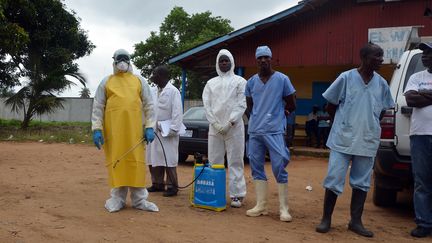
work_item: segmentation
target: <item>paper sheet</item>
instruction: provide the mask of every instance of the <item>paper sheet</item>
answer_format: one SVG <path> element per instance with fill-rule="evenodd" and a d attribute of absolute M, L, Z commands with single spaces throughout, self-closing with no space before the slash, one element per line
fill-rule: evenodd
<path fill-rule="evenodd" d="M 166 120 L 164 121 L 159 121 L 161 129 L 161 134 L 163 137 L 167 137 L 170 131 L 171 124 L 171 120 Z M 179 132 L 176 134 L 180 135 L 185 133 L 186 132 L 186 128 L 182 122 Z"/>

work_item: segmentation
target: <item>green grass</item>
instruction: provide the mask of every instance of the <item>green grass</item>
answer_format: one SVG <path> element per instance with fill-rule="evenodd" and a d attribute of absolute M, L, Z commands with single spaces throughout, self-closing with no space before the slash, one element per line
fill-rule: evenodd
<path fill-rule="evenodd" d="M 32 121 L 26 130 L 22 130 L 20 127 L 21 121 L 17 120 L 6 120 L 0 119 L 0 141 L 37 141 L 51 143 L 57 143 L 61 142 L 70 143 L 92 144 L 91 122 L 50 122 Z"/>

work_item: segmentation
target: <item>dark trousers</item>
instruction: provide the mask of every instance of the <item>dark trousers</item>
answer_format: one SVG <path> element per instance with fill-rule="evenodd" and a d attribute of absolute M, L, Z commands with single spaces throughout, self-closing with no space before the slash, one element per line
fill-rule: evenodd
<path fill-rule="evenodd" d="M 330 127 L 318 127 L 318 134 L 317 143 L 317 147 L 320 147 L 321 145 L 321 141 L 323 142 L 323 146 L 325 146 L 329 135 L 330 129 Z"/>
<path fill-rule="evenodd" d="M 286 141 L 285 139 L 286 143 L 287 148 L 288 147 L 292 146 L 292 144 L 295 134 L 295 125 L 293 124 L 287 124 L 285 135 Z"/>
<path fill-rule="evenodd" d="M 306 121 L 305 125 L 305 129 L 307 137 L 307 146 L 312 146 L 312 137 L 315 137 L 316 140 L 318 140 L 318 132 L 317 121 L 315 120 L 309 120 L 311 121 Z"/>
<path fill-rule="evenodd" d="M 414 193 L 413 197 L 415 216 L 415 221 L 417 225 L 428 228 L 432 228 L 432 160 L 431 162 L 432 154 L 432 135 L 410 135 L 410 144 L 412 163 L 412 168 L 414 179 Z"/>
<path fill-rule="evenodd" d="M 165 185 L 166 185 L 168 189 L 177 189 L 178 185 L 178 180 L 177 176 L 176 167 L 153 166 L 152 166 L 149 166 L 150 171 L 151 175 L 152 185 L 159 189 L 164 189 Z M 166 183 L 164 182 L 165 172 L 166 174 Z"/>

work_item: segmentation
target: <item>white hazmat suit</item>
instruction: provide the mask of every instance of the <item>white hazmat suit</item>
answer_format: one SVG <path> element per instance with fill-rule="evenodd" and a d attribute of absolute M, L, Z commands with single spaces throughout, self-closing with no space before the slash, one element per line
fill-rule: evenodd
<path fill-rule="evenodd" d="M 209 128 L 208 143 L 208 159 L 211 164 L 224 164 L 224 155 L 227 154 L 227 159 L 229 175 L 229 193 L 232 200 L 231 206 L 236 207 L 240 207 L 242 198 L 246 197 L 246 185 L 244 175 L 244 161 L 243 163 L 245 137 L 244 124 L 242 118 L 246 108 L 246 102 L 244 93 L 246 84 L 246 80 L 240 76 L 234 74 L 234 59 L 231 53 L 227 49 L 222 49 L 218 54 L 216 60 L 216 69 L 218 76 L 213 78 L 208 81 L 204 89 L 202 97 L 206 113 L 206 116 L 210 124 Z M 219 66 L 219 61 L 222 56 L 228 56 L 232 67 L 226 72 L 222 72 Z"/>

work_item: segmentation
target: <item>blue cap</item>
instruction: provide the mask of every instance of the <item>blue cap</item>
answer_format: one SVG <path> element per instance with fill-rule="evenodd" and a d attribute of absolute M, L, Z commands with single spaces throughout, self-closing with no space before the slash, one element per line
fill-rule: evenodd
<path fill-rule="evenodd" d="M 425 43 L 420 43 L 418 47 L 419 49 L 423 51 L 428 49 L 432 49 L 432 43 L 428 42 L 423 42 Z"/>
<path fill-rule="evenodd" d="M 269 47 L 267 46 L 260 46 L 256 49 L 256 53 L 255 55 L 257 60 L 259 57 L 266 56 L 267 56 L 271 58 L 272 57 L 272 53 Z"/>

